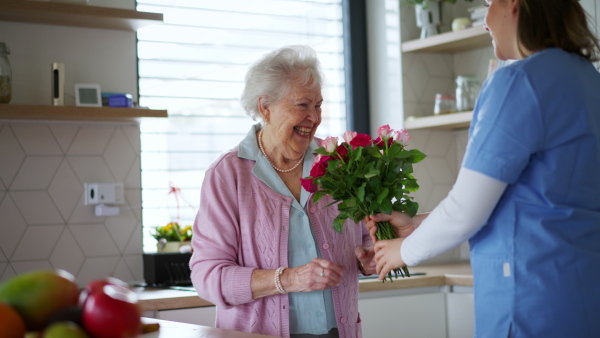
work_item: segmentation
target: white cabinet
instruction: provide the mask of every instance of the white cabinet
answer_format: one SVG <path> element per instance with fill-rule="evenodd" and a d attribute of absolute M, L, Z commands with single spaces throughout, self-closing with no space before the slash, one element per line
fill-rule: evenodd
<path fill-rule="evenodd" d="M 472 292 L 470 293 L 447 293 L 446 296 L 447 336 L 447 338 L 459 338 L 472 337 L 474 330 L 474 296 Z"/>
<path fill-rule="evenodd" d="M 430 293 L 428 294 L 419 294 L 359 299 L 359 310 L 362 322 L 363 337 L 367 338 L 374 337 L 396 337 L 427 338 L 446 337 L 446 322 L 445 293 Z"/>
<path fill-rule="evenodd" d="M 447 286 L 416 289 L 392 290 L 361 293 L 359 301 L 359 309 L 361 317 L 363 337 L 390 337 L 433 338 L 465 338 L 473 336 L 474 328 L 474 299 L 471 287 L 465 287 Z"/>
<path fill-rule="evenodd" d="M 216 310 L 216 306 L 208 306 L 206 307 L 202 307 L 182 309 L 166 310 L 161 310 L 157 311 L 156 318 L 166 320 L 200 325 L 212 327 L 215 327 Z"/>

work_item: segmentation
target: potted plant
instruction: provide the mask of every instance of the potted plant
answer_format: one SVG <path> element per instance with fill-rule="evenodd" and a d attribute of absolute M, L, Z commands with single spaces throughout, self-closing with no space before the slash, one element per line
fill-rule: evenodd
<path fill-rule="evenodd" d="M 441 16 L 441 3 L 445 2 L 453 4 L 458 0 L 401 0 L 402 3 L 415 5 L 415 9 L 417 26 L 421 28 L 421 32 L 420 39 L 439 34 L 439 25 L 442 21 Z M 463 0 L 467 2 L 472 2 L 475 0 Z"/>
<path fill-rule="evenodd" d="M 192 236 L 192 226 L 189 225 L 182 228 L 177 222 L 171 222 L 164 226 L 155 227 L 155 232 L 151 235 L 158 241 L 157 246 L 157 250 L 159 253 L 172 252 L 179 252 L 179 248 L 185 245 L 190 245 Z"/>

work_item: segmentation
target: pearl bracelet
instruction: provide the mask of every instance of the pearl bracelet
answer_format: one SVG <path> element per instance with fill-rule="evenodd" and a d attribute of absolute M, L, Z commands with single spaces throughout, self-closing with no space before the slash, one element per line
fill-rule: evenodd
<path fill-rule="evenodd" d="M 286 268 L 287 267 L 280 267 L 276 269 L 274 276 L 275 285 L 277 289 L 280 294 L 287 294 L 287 293 L 283 288 L 281 284 L 280 277 L 280 276 Z"/>

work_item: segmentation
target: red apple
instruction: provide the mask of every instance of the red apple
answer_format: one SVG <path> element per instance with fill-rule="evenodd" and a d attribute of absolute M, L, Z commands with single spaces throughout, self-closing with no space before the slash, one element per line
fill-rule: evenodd
<path fill-rule="evenodd" d="M 81 291 L 79 299 L 79 304 L 82 308 L 89 294 L 90 294 L 94 291 L 99 289 L 106 285 L 117 285 L 122 286 L 127 288 L 128 284 L 121 280 L 117 278 L 111 276 L 103 278 L 90 281 L 82 291 Z"/>
<path fill-rule="evenodd" d="M 82 321 L 85 328 L 94 338 L 104 338 L 135 337 L 140 333 L 141 327 L 141 310 L 138 304 L 138 298 L 135 292 L 125 287 L 117 285 L 108 284 L 92 291 L 87 298 L 83 307 Z"/>

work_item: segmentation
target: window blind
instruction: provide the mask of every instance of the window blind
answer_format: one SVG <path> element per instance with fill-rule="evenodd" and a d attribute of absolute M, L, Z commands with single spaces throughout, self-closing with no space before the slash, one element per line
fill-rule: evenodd
<path fill-rule="evenodd" d="M 183 226 L 192 224 L 199 206 L 200 190 L 205 170 L 220 154 L 238 144 L 255 121 L 246 115 L 238 100 L 243 88 L 244 75 L 249 65 L 267 52 L 286 45 L 307 44 L 316 50 L 325 75 L 323 119 L 316 136 L 341 136 L 346 127 L 342 10 L 342 0 L 305 1 L 301 0 L 230 0 L 216 1 L 194 0 L 137 0 L 137 11 L 164 13 L 164 24 L 142 27 L 137 33 L 139 88 L 139 105 L 154 109 L 168 109 L 169 119 L 145 120 L 141 122 L 142 209 L 144 252 L 156 251 L 156 242 L 151 235 L 155 227 L 177 222 Z"/>

